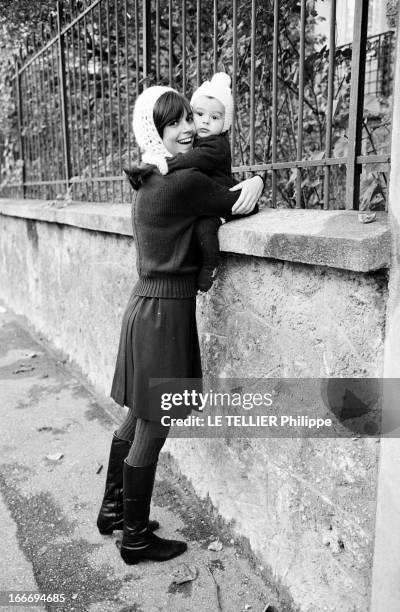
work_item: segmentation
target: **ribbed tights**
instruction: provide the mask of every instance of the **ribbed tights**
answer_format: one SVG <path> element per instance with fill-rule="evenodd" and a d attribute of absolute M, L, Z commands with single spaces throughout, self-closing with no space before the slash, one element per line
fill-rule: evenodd
<path fill-rule="evenodd" d="M 158 461 L 158 457 L 167 437 L 170 429 L 162 426 L 158 423 L 134 417 L 130 409 L 127 416 L 116 432 L 117 437 L 123 440 L 133 441 L 129 452 L 126 461 L 129 465 L 136 467 L 142 467 L 154 464 Z"/>

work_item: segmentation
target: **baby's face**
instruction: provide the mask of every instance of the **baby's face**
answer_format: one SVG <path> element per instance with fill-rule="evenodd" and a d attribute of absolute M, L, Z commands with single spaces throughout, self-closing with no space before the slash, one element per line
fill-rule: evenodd
<path fill-rule="evenodd" d="M 199 96 L 195 101 L 193 105 L 193 116 L 196 132 L 199 137 L 204 137 L 221 134 L 223 128 L 225 116 L 225 110 L 223 105 L 215 98 L 204 96 Z"/>

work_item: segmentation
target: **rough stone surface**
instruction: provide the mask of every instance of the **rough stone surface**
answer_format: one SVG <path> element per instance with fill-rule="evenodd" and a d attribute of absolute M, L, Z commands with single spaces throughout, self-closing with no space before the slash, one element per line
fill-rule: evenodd
<path fill-rule="evenodd" d="M 332 211 L 265 209 L 258 215 L 226 224 L 219 231 L 220 247 L 222 251 L 325 266 L 364 272 L 388 267 L 390 262 L 390 235 L 387 225 L 387 215 L 383 212 L 377 213 L 377 220 L 370 224 L 359 224 L 357 211 Z M 77 203 L 69 204 L 60 208 L 47 201 L 6 200 L 2 199 L 0 203 L 0 214 L 69 225 L 86 229 L 131 236 L 130 206 L 126 205 L 91 204 Z"/>
<path fill-rule="evenodd" d="M 2 539 L 0 561 L 0 589 L 64 594 L 66 601 L 38 606 L 0 605 L 3 612 L 166 612 L 211 611 L 219 609 L 242 612 L 247 604 L 252 611 L 262 610 L 269 602 L 283 612 L 296 612 L 295 607 L 277 597 L 249 556 L 239 540 L 235 541 L 229 528 L 208 505 L 198 499 L 184 477 L 172 468 L 169 455 L 163 452 L 158 465 L 151 514 L 160 524 L 159 536 L 186 540 L 188 548 L 184 555 L 163 563 L 145 562 L 132 566 L 125 565 L 115 544 L 121 539 L 122 531 L 114 531 L 113 536 L 100 536 L 96 526 L 97 513 L 103 496 L 110 442 L 117 421 L 107 411 L 109 402 L 97 396 L 85 380 L 79 380 L 72 369 L 62 363 L 62 356 L 30 333 L 10 311 L 0 314 L 0 430 L 8 433 L 0 438 L 0 515 Z M 175 580 L 188 574 L 188 568 L 193 568 L 194 580 L 178 585 Z M 208 549 L 209 542 L 217 539 L 224 544 L 222 550 L 215 552 Z M 64 455 L 59 461 L 50 461 L 45 456 L 58 453 Z M 27 369 L 16 374 L 22 363 Z"/>
<path fill-rule="evenodd" d="M 400 571 L 400 531 L 397 527 L 400 523 L 400 449 L 399 438 L 391 440 L 383 438 L 381 447 L 378 492 L 373 576 L 372 583 L 371 612 L 398 612 L 400 598 L 400 583 L 398 579 Z M 400 34 L 400 22 L 398 21 L 396 48 L 396 59 L 393 99 L 393 113 L 391 155 L 391 178 L 389 188 L 389 218 L 392 240 L 392 263 L 390 274 L 386 321 L 384 377 L 400 379 L 400 202 L 399 198 L 400 188 Z M 394 405 L 398 408 L 398 397 L 393 401 L 385 401 L 383 412 L 383 419 L 387 418 Z M 398 3 L 391 2 L 393 6 Z"/>
<path fill-rule="evenodd" d="M 231 521 L 236 533 L 245 537 L 267 572 L 286 587 L 303 612 L 350 612 L 367 609 L 370 585 L 378 444 L 371 440 L 186 440 L 169 440 L 167 447 L 200 496 L 208 496 L 224 518 Z M 255 257 L 223 254 L 218 278 L 211 292 L 198 300 L 198 318 L 205 374 L 217 376 L 266 377 L 380 376 L 382 372 L 384 327 L 387 286 L 385 272 L 361 273 Z M 116 354 L 121 316 L 135 278 L 134 266 L 135 252 L 130 237 L 87 230 L 65 225 L 5 216 L 1 217 L 0 270 L 0 297 L 18 312 L 27 316 L 32 323 L 75 361 L 97 387 L 108 394 Z"/>

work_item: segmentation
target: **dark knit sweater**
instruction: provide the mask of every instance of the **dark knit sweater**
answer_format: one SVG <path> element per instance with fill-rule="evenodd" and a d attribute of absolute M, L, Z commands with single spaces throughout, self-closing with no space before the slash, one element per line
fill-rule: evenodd
<path fill-rule="evenodd" d="M 173 172 L 163 176 L 156 169 L 144 176 L 142 185 L 136 193 L 132 207 L 132 221 L 137 253 L 137 267 L 139 279 L 134 289 L 136 295 L 152 297 L 177 298 L 193 297 L 197 294 L 196 278 L 202 262 L 200 253 L 193 234 L 194 223 L 197 218 L 203 216 L 229 216 L 232 207 L 240 195 L 240 191 L 231 192 L 196 169 L 192 168 Z"/>

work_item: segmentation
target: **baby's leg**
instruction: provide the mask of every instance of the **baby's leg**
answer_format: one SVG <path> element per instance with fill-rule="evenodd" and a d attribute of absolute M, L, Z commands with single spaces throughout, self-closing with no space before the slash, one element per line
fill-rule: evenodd
<path fill-rule="evenodd" d="M 212 285 L 213 281 L 213 274 L 218 262 L 219 249 L 218 234 L 218 230 L 221 225 L 221 220 L 217 217 L 205 217 L 197 220 L 195 224 L 195 234 L 202 253 L 203 261 L 202 266 L 199 272 L 197 283 L 198 288 L 202 291 L 208 291 Z"/>

